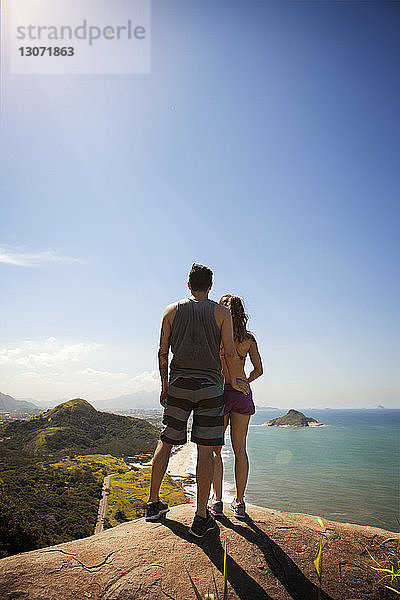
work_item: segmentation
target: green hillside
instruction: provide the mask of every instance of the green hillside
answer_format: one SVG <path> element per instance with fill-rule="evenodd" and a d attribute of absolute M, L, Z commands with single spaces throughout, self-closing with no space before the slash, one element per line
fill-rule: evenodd
<path fill-rule="evenodd" d="M 103 473 L 94 470 L 87 464 L 73 470 L 64 469 L 42 462 L 27 459 L 24 461 L 20 459 L 16 464 L 4 463 L 0 465 L 0 557 L 16 553 L 91 535 L 93 533 L 101 492 Z"/>
<path fill-rule="evenodd" d="M 117 525 L 124 521 L 142 517 L 145 512 L 145 506 L 149 496 L 151 468 L 143 468 L 130 471 L 123 474 L 113 475 L 110 480 L 105 527 Z M 160 493 L 162 498 L 171 506 L 185 503 L 189 501 L 185 495 L 183 490 L 169 475 L 165 475 L 161 487 Z"/>
<path fill-rule="evenodd" d="M 141 452 L 154 450 L 160 433 L 157 428 L 145 421 L 131 417 L 122 416 L 98 411 L 86 401 L 81 399 L 73 399 L 45 412 L 27 421 L 16 421 L 0 426 L 0 458 L 23 452 L 28 456 L 60 456 L 72 454 L 111 454 L 115 456 L 128 456 Z"/>
<path fill-rule="evenodd" d="M 74 399 L 29 420 L 19 420 L 0 426 L 0 557 L 91 535 L 94 530 L 104 476 L 113 473 L 122 475 L 130 469 L 122 459 L 127 456 L 154 450 L 159 436 L 159 430 L 145 420 L 99 412 L 83 399 Z"/>
<path fill-rule="evenodd" d="M 65 472 L 71 473 L 85 467 L 89 466 L 93 473 L 97 474 L 102 482 L 105 475 L 116 473 L 122 474 L 127 472 L 129 468 L 126 462 L 111 455 L 104 455 L 97 454 L 93 455 L 66 457 L 56 463 L 52 463 L 50 467 L 58 468 Z"/>

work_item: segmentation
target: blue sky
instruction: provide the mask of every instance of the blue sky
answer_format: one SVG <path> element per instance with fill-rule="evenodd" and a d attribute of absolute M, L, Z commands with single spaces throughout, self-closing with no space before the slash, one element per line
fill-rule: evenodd
<path fill-rule="evenodd" d="M 228 291 L 244 296 L 266 368 L 265 376 L 254 384 L 257 404 L 287 407 L 353 407 L 398 406 L 399 324 L 398 246 L 399 132 L 399 4 L 378 2 L 308 2 L 152 0 L 152 67 L 149 75 L 8 76 L 3 91 L 0 161 L 1 182 L 0 235 L 0 391 L 16 396 L 48 400 L 81 396 L 93 401 L 136 391 L 158 390 L 156 354 L 160 316 L 165 305 L 186 295 L 186 275 L 193 260 L 209 265 L 215 271 L 214 299 Z"/>

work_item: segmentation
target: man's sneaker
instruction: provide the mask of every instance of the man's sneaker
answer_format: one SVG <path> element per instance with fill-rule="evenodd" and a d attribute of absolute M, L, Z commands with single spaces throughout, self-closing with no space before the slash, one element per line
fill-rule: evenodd
<path fill-rule="evenodd" d="M 212 501 L 209 507 L 209 512 L 210 512 L 212 516 L 216 517 L 217 516 L 223 516 L 223 502 L 221 501 Z"/>
<path fill-rule="evenodd" d="M 212 515 L 207 510 L 207 519 L 204 519 L 197 515 L 195 515 L 192 525 L 189 531 L 194 537 L 200 538 L 204 536 L 208 531 L 213 529 L 216 527 L 216 523 Z"/>
<path fill-rule="evenodd" d="M 239 519 L 244 519 L 246 514 L 245 509 L 245 504 L 244 502 L 240 502 L 240 503 L 235 500 L 231 503 L 230 507 L 233 512 L 235 517 Z"/>
<path fill-rule="evenodd" d="M 151 521 L 156 520 L 162 515 L 166 513 L 170 510 L 167 504 L 160 500 L 156 502 L 149 502 L 146 504 L 145 519 L 147 521 Z"/>

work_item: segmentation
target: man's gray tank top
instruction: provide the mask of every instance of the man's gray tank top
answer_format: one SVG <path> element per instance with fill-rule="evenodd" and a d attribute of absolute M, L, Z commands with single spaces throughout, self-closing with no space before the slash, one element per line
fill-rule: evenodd
<path fill-rule="evenodd" d="M 216 385 L 222 386 L 222 377 L 220 355 L 221 333 L 215 319 L 215 302 L 209 299 L 198 301 L 191 298 L 187 298 L 178 302 L 177 309 L 172 325 L 170 343 L 173 356 L 170 367 L 170 384 L 180 377 L 203 377 L 208 379 Z"/>

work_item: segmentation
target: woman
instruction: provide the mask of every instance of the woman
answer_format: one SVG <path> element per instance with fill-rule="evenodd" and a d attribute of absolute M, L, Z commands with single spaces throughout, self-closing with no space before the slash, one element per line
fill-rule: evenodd
<path fill-rule="evenodd" d="M 225 404 L 225 430 L 230 422 L 231 441 L 235 457 L 236 498 L 230 506 L 236 518 L 245 518 L 245 511 L 244 494 L 247 483 L 249 466 L 246 445 L 247 432 L 251 415 L 255 413 L 255 408 L 251 392 L 247 395 L 234 389 L 230 383 L 229 374 L 222 349 L 221 351 L 221 360 L 225 382 L 224 394 Z M 226 294 L 220 299 L 220 304 L 225 305 L 231 312 L 233 322 L 234 340 L 237 353 L 238 369 L 244 379 L 250 383 L 262 375 L 263 371 L 262 363 L 255 338 L 246 328 L 248 317 L 245 313 L 242 300 L 237 296 Z M 214 496 L 209 509 L 214 516 L 223 516 L 222 492 L 223 468 L 221 453 L 222 446 L 213 447 L 214 455 L 214 473 L 213 486 Z M 251 373 L 246 377 L 244 368 L 247 354 L 253 366 Z"/>

